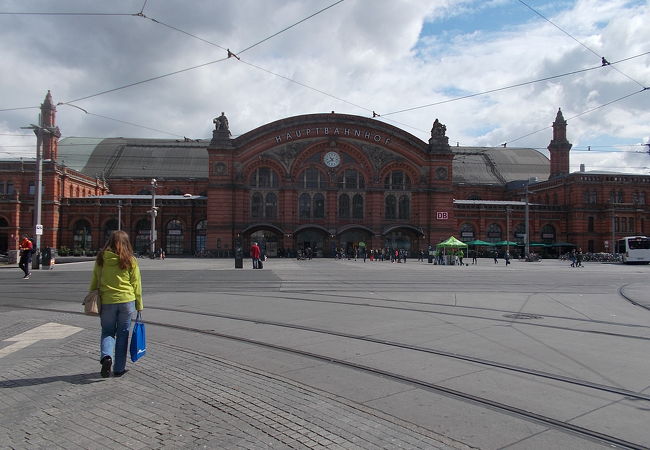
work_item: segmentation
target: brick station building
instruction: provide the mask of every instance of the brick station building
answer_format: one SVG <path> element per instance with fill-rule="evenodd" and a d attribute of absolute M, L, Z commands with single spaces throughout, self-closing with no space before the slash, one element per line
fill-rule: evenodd
<path fill-rule="evenodd" d="M 394 247 L 417 251 L 454 235 L 464 241 L 475 240 L 524 242 L 526 226 L 525 210 L 528 203 L 529 241 L 551 254 L 568 250 L 567 242 L 591 252 L 612 251 L 612 240 L 623 236 L 647 234 L 649 176 L 595 171 L 568 173 L 571 145 L 567 139 L 567 123 L 558 109 L 549 146 L 550 159 L 535 149 L 523 148 L 449 146 L 445 126 L 435 119 L 428 142 L 381 121 L 353 115 L 330 113 L 303 115 L 278 120 L 233 138 L 225 114 L 215 119 L 212 140 L 187 140 L 71 137 L 59 140 L 55 108 L 49 91 L 41 108 L 43 126 L 52 131 L 43 137 L 43 169 L 42 246 L 97 251 L 111 231 L 119 227 L 128 232 L 138 253 L 151 248 L 152 206 L 155 200 L 155 248 L 165 248 L 167 255 L 207 254 L 213 256 L 231 256 L 235 245 L 247 249 L 252 241 L 259 241 L 269 256 L 283 255 L 310 246 L 318 255 L 332 256 L 336 248 L 350 249 L 362 242 L 369 248 Z M 16 251 L 21 233 L 34 234 L 35 160 L 0 160 L 0 252 Z"/>

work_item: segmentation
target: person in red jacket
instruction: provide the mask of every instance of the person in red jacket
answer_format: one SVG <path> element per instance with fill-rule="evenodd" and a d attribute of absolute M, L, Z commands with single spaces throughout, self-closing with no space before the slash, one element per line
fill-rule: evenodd
<path fill-rule="evenodd" d="M 252 260 L 253 268 L 254 269 L 260 268 L 259 267 L 259 262 L 261 254 L 261 251 L 257 243 L 258 242 L 253 242 L 253 243 L 250 249 L 250 255 Z"/>
<path fill-rule="evenodd" d="M 31 262 L 33 250 L 33 244 L 30 239 L 28 235 L 24 235 L 19 245 L 19 248 L 21 252 L 20 255 L 19 267 L 24 273 L 23 279 L 29 279 L 31 274 L 30 269 Z"/>

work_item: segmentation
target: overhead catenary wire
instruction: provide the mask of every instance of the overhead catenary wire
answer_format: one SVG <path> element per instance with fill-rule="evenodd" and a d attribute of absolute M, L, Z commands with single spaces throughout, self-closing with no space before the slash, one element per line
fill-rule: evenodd
<path fill-rule="evenodd" d="M 67 103 L 59 102 L 57 106 L 63 105 L 64 106 L 70 106 L 80 110 L 84 112 L 85 114 L 109 120 L 124 124 L 149 130 L 177 137 L 181 137 L 184 138 L 185 136 L 154 128 L 138 124 L 131 122 L 118 119 L 103 115 L 90 112 L 87 110 L 71 103 Z"/>
<path fill-rule="evenodd" d="M 560 74 L 508 85 L 479 92 L 456 97 L 418 106 L 411 107 L 386 113 L 381 114 L 382 117 L 411 111 L 453 102 L 497 92 L 511 89 L 533 84 L 560 78 L 568 76 L 595 70 L 603 69 L 602 65 L 595 66 L 576 70 Z M 650 51 L 612 62 L 611 65 L 612 65 L 650 54 Z"/>
<path fill-rule="evenodd" d="M 623 100 L 635 95 L 639 94 L 648 90 L 648 88 L 643 88 L 643 89 L 630 93 L 618 98 L 595 107 L 589 109 L 580 113 L 565 119 L 567 122 L 571 120 L 594 111 L 600 109 L 604 107 Z M 539 129 L 516 138 L 511 140 L 506 141 L 505 144 L 510 144 L 548 129 L 552 127 L 551 125 Z"/>
<path fill-rule="evenodd" d="M 227 59 L 227 58 L 216 61 L 212 61 L 203 65 L 200 65 L 134 83 L 118 88 L 109 90 L 90 96 L 85 97 L 67 102 L 62 102 L 63 104 L 81 100 L 128 87 L 133 86 L 203 66 Z M 594 70 L 603 67 L 599 66 L 597 67 L 589 68 L 561 75 L 496 89 L 444 101 L 444 103 L 471 97 L 482 94 L 486 94 L 500 90 L 517 87 L 535 82 L 542 81 L 561 76 L 565 76 L 590 70 Z M 369 112 L 373 111 L 373 116 L 384 116 L 398 113 L 396 112 L 383 114 L 379 115 L 369 108 L 349 102 L 341 98 L 329 94 L 321 90 L 317 89 L 270 71 L 267 72 L 285 79 L 325 95 L 329 95 L 339 101 L 343 101 L 355 107 L 360 108 Z M 249 46 L 238 52 L 241 53 L 250 49 L 322 12 L 344 1 L 340 0 L 295 23 L 272 35 Z M 115 14 L 122 15 L 140 16 L 151 20 L 162 25 L 170 28 L 223 49 L 224 47 L 206 40 L 200 37 L 152 18 L 147 17 L 142 13 L 148 1 L 145 1 L 139 14 Z M 423 132 L 425 131 L 418 128 L 395 121 L 389 118 L 383 119 Z M 646 53 L 611 63 L 613 64 L 650 53 L 650 52 Z M 261 70 L 266 70 L 251 63 L 246 63 Z M 28 107 L 24 108 L 13 108 L 10 110 L 20 109 L 37 108 L 39 107 Z M 120 120 L 107 117 L 106 119 L 118 121 Z M 94 13 L 79 13 L 85 15 L 91 15 Z M 128 123 L 135 126 L 139 125 L 124 121 L 124 123 Z M 103 117 L 100 115 L 92 114 L 98 117 Z M 152 128 L 143 126 L 143 128 L 152 129 Z M 167 133 L 176 136 L 181 136 L 171 133 Z M 425 106 L 432 106 L 440 103 Z"/>
<path fill-rule="evenodd" d="M 611 63 L 606 60 L 604 56 L 600 55 L 592 49 L 576 38 L 568 32 L 559 26 L 522 0 L 517 0 L 522 4 L 546 21 L 556 28 L 590 52 L 597 56 L 601 62 L 602 66 L 611 66 Z M 613 67 L 611 68 L 617 71 L 617 72 L 643 88 L 646 86 L 618 69 L 619 68 Z"/>
<path fill-rule="evenodd" d="M 112 13 L 78 12 L 17 12 L 0 12 L 0 15 L 33 15 L 56 16 L 133 16 L 133 13 Z"/>
<path fill-rule="evenodd" d="M 243 49 L 238 51 L 237 54 L 243 53 L 263 43 L 296 26 L 308 20 L 337 5 L 341 3 L 346 0 L 339 0 L 334 3 L 300 20 L 269 36 Z"/>
<path fill-rule="evenodd" d="M 68 101 L 62 102 L 64 104 L 77 102 L 109 93 L 164 78 L 213 64 L 227 60 L 230 57 L 225 57 L 205 63 L 182 69 L 136 82 L 131 83 L 121 86 L 96 93 Z M 238 52 L 238 53 L 242 53 L 255 47 L 266 41 L 321 13 L 334 6 L 343 2 L 345 0 L 340 0 L 322 9 L 279 31 L 253 44 Z M 142 12 L 135 15 L 152 20 L 151 18 L 146 17 Z M 179 29 L 177 30 L 189 35 L 194 36 Z M 161 23 L 161 24 L 175 29 L 177 28 Z M 217 44 L 211 43 L 212 45 L 216 45 L 223 49 L 223 47 Z"/>

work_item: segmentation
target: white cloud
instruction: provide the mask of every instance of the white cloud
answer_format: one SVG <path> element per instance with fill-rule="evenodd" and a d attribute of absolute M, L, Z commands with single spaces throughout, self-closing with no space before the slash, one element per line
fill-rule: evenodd
<path fill-rule="evenodd" d="M 240 55 L 242 59 L 364 107 L 358 108 L 234 60 L 228 60 L 78 102 L 79 106 L 91 112 L 193 138 L 209 137 L 213 118 L 224 110 L 236 135 L 289 115 L 332 111 L 370 116 L 372 111 L 387 113 L 597 65 L 601 54 L 613 61 L 650 51 L 649 3 L 618 0 L 585 0 L 543 3 L 536 8 L 597 53 L 592 53 L 517 2 L 465 0 L 379 0 L 371 2 L 347 0 Z M 224 50 L 140 17 L 17 16 L 0 16 L 1 88 L 3 93 L 0 108 L 40 105 L 48 88 L 57 101 L 67 101 L 225 57 Z M 545 149 L 551 137 L 550 127 L 559 106 L 568 118 L 642 88 L 610 67 L 577 75 L 384 117 L 402 123 L 397 125 L 426 141 L 434 117 L 446 124 L 450 142 L 465 145 L 498 145 L 543 128 L 540 132 L 511 144 Z M 148 1 L 144 14 L 237 52 L 326 6 L 317 0 L 210 2 L 169 1 Z M 598 139 L 622 144 L 643 141 L 650 118 L 647 108 L 648 91 L 569 121 L 568 137 L 576 146 L 599 145 Z M 64 135 L 162 137 L 167 135 L 90 116 L 72 107 L 59 106 L 58 123 Z M 142 4 L 126 0 L 92 4 L 78 0 L 20 2 L 12 0 L 0 7 L 5 11 L 67 11 L 138 12 Z M 588 155 L 590 168 L 645 167 L 644 154 L 601 152 L 599 158 Z M 36 119 L 37 110 L 0 112 L 0 130 L 10 134 Z M 650 56 L 645 56 L 614 66 L 642 84 L 650 84 Z M 492 17 L 483 29 L 447 30 L 448 21 L 468 17 Z M 14 138 L 0 135 L 0 147 L 16 149 Z M 577 168 L 583 154 L 573 153 L 572 168 Z"/>

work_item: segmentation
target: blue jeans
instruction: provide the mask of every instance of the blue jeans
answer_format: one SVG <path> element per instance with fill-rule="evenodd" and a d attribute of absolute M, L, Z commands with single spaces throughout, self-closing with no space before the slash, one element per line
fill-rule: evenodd
<path fill-rule="evenodd" d="M 113 304 L 102 304 L 100 316 L 101 330 L 101 341 L 100 345 L 101 351 L 100 361 L 104 356 L 111 356 L 113 360 L 113 372 L 121 372 L 125 370 L 130 326 L 133 312 L 135 311 L 135 301 Z"/>

